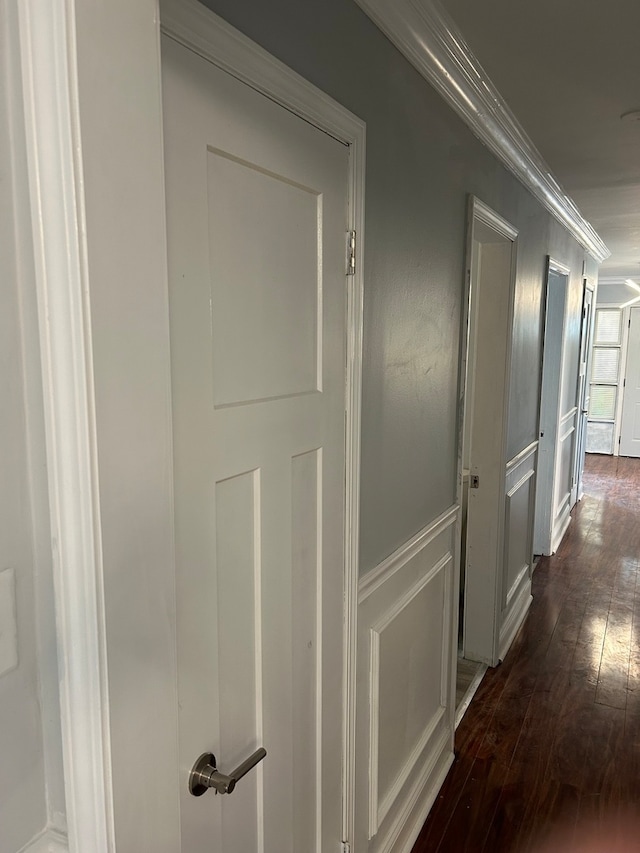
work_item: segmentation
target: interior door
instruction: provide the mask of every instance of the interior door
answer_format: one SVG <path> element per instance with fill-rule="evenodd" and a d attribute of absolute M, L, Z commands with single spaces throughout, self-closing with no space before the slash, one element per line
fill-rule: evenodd
<path fill-rule="evenodd" d="M 590 385 L 588 371 L 590 358 L 593 302 L 593 291 L 587 287 L 585 283 L 580 344 L 578 403 L 579 408 L 576 447 L 575 477 L 576 487 L 575 499 L 580 500 L 583 495 L 583 478 L 588 417 L 590 400 Z"/>
<path fill-rule="evenodd" d="M 535 503 L 533 547 L 534 554 L 550 555 L 554 550 L 554 529 L 556 517 L 558 484 L 556 475 L 562 401 L 562 371 L 566 318 L 566 309 L 569 271 L 559 265 L 555 266 L 550 261 L 547 276 L 547 286 L 539 426 L 539 445 Z"/>
<path fill-rule="evenodd" d="M 503 590 L 506 581 L 505 542 L 505 498 L 506 436 L 510 362 L 513 322 L 513 284 L 517 231 L 475 198 L 471 208 L 472 220 L 468 262 L 470 273 L 469 332 L 468 366 L 465 381 L 465 402 L 463 436 L 463 475 L 468 476 L 469 488 L 463 494 L 463 503 L 466 496 L 466 536 L 463 544 L 464 562 L 464 591 L 461 612 L 463 625 L 462 648 L 464 658 L 496 666 L 500 653 L 500 633 L 506 617 Z"/>
<path fill-rule="evenodd" d="M 630 308 L 630 315 L 627 354 L 623 396 L 620 443 L 619 454 L 623 456 L 640 457 L 640 308 Z"/>
<path fill-rule="evenodd" d="M 347 224 L 349 148 L 165 36 L 162 55 L 173 395 L 180 733 L 182 850 L 186 853 L 285 853 L 338 850 L 341 830 L 345 352 L 345 232 Z M 262 746 L 268 754 L 238 782 L 232 793 L 194 797 L 188 789 L 189 770 L 202 752 L 215 753 L 219 771 L 227 775 Z"/>

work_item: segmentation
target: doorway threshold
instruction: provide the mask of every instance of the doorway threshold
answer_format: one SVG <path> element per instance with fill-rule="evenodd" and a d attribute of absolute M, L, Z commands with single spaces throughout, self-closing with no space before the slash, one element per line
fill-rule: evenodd
<path fill-rule="evenodd" d="M 455 728 L 457 729 L 477 690 L 487 670 L 487 665 L 473 661 L 467 660 L 459 655 L 457 663 Z"/>

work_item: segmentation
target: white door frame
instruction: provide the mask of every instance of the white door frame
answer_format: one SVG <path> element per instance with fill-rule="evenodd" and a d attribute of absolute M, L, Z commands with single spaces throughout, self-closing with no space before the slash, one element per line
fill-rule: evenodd
<path fill-rule="evenodd" d="M 621 359 L 618 389 L 618 397 L 616 417 L 618 425 L 617 434 L 614 446 L 614 455 L 627 455 L 621 452 L 625 449 L 622 445 L 625 409 L 626 400 L 626 380 L 629 374 L 629 360 L 632 353 L 631 345 L 632 341 L 631 334 L 632 317 L 637 316 L 640 308 L 636 303 L 622 309 L 621 321 L 622 327 L 622 336 Z"/>
<path fill-rule="evenodd" d="M 590 399 L 590 375 L 592 344 L 596 303 L 595 286 L 592 280 L 584 275 L 583 280 L 583 299 L 580 356 L 585 355 L 583 365 L 580 365 L 580 370 L 584 369 L 584 374 L 579 373 L 578 382 L 578 433 L 576 439 L 575 478 L 575 499 L 571 502 L 580 501 L 584 495 L 583 480 L 587 431 L 588 407 L 584 405 Z M 588 321 L 585 326 L 585 317 L 587 301 L 591 301 Z"/>
<path fill-rule="evenodd" d="M 478 305 L 472 317 L 472 293 L 474 274 L 472 268 L 473 242 L 477 239 L 483 242 L 479 234 L 480 229 L 490 230 L 501 241 L 512 244 L 509 277 L 508 314 L 506 321 L 507 337 L 505 344 L 504 374 L 496 373 L 496 378 L 503 381 L 497 415 L 501 432 L 499 456 L 491 462 L 499 468 L 497 496 L 493 504 L 495 509 L 496 537 L 495 560 L 488 570 L 483 569 L 480 584 L 486 591 L 486 607 L 475 600 L 478 594 L 469 596 L 469 577 L 465 581 L 465 603 L 463 615 L 463 654 L 495 666 L 500 658 L 500 635 L 501 623 L 500 592 L 503 580 L 504 564 L 504 524 L 505 482 L 509 397 L 517 251 L 517 230 L 498 214 L 475 196 L 469 198 L 466 258 L 466 277 L 462 323 L 462 342 L 460 363 L 459 438 L 457 486 L 456 502 L 462 508 L 464 478 L 478 472 L 465 470 L 465 419 L 472 418 L 476 365 L 475 353 L 470 351 L 471 324 L 476 322 Z M 457 518 L 454 601 L 458 602 L 461 571 L 462 511 Z M 452 648 L 454 675 L 457 665 L 457 642 L 458 620 L 455 620 Z M 471 621 L 475 625 L 473 640 L 469 642 Z M 468 619 L 473 606 L 474 619 Z"/>
<path fill-rule="evenodd" d="M 570 281 L 570 268 L 548 256 L 545 289 L 545 312 L 538 424 L 539 446 L 536 480 L 536 498 L 534 522 L 534 553 L 548 555 L 554 552 L 561 537 L 554 530 L 556 508 L 555 503 L 555 492 L 558 470 L 558 452 L 561 416 L 560 411 L 565 358 L 566 320 Z M 550 277 L 552 273 L 564 278 L 564 286 L 562 317 L 554 319 L 561 321 L 560 334 L 553 340 L 549 338 L 549 308 L 551 293 Z M 550 395 L 552 408 L 547 412 L 543 404 L 548 402 Z M 550 356 L 558 359 L 549 362 Z"/>
<path fill-rule="evenodd" d="M 92 309 L 92 247 L 99 244 L 116 259 L 130 248 L 113 241 L 113 235 L 92 231 L 85 212 L 85 187 L 104 178 L 89 173 L 86 159 L 102 153 L 90 111 L 104 105 L 103 121 L 126 135 L 130 95 L 120 87 L 84 80 L 79 73 L 88 51 L 99 45 L 113 62 L 123 46 L 115 36 L 128 37 L 126 57 L 134 65 L 138 43 L 151 49 L 138 66 L 148 100 L 160 94 L 159 28 L 167 34 L 350 147 L 349 227 L 358 233 L 356 272 L 347 279 L 347 307 L 345 534 L 344 620 L 343 833 L 350 839 L 353 826 L 353 785 L 355 758 L 355 681 L 359 511 L 365 155 L 365 126 L 363 122 L 194 0 L 145 0 L 144 7 L 119 0 L 92 16 L 68 0 L 52 0 L 43 7 L 39 0 L 14 0 L 20 14 L 20 35 L 39 316 L 50 496 L 65 776 L 70 850 L 115 853 L 116 838 L 136 837 L 138 849 L 178 850 L 162 833 L 177 812 L 161 809 L 177 780 L 163 780 L 161 795 L 154 791 L 154 774 L 144 756 L 146 797 L 153 805 L 158 827 L 119 824 L 114 802 L 109 683 L 118 676 L 119 658 L 106 655 L 111 635 L 120 628 L 106 603 L 103 540 L 111 521 L 100 502 L 100 477 L 108 478 L 108 450 L 96 405 L 97 373 L 93 331 L 100 322 L 100 307 Z M 128 137 L 132 152 L 122 169 L 144 177 L 132 198 L 152 213 L 150 222 L 163 224 L 154 202 L 165 193 L 161 162 L 162 134 L 157 101 L 141 104 L 140 119 L 153 151 Z M 164 285 L 163 307 L 167 318 L 166 235 L 161 232 L 152 247 L 132 248 L 136 275 L 159 276 Z M 175 624 L 160 611 L 138 625 L 141 633 L 157 619 L 163 627 L 163 646 L 175 644 Z M 116 194 L 106 194 L 99 202 L 115 220 L 126 215 Z M 117 792 L 133 802 L 141 786 L 132 763 L 130 790 Z M 169 695 L 174 695 L 175 667 L 162 676 Z M 170 450 L 170 428 L 166 422 L 155 425 L 165 438 L 164 450 Z M 165 728 L 162 748 L 176 755 Z M 169 473 L 162 484 L 170 503 L 171 489 Z M 168 325 L 159 332 L 168 353 Z M 175 590 L 172 601 L 162 602 L 175 614 Z M 87 90 L 98 100 L 87 108 Z M 150 832 L 165 845 L 153 847 Z M 167 516 L 157 521 L 166 535 Z M 143 469 L 135 485 L 145 488 Z M 116 285 L 112 299 L 124 298 Z M 101 39 L 106 23 L 113 28 Z"/>

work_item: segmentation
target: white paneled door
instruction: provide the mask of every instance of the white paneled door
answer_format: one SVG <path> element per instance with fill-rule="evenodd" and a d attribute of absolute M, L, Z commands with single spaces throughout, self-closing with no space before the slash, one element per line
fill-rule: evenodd
<path fill-rule="evenodd" d="M 162 54 L 174 425 L 182 850 L 224 853 L 318 853 L 339 849 L 341 821 L 345 391 L 345 238 L 348 198 L 349 148 L 205 60 L 165 37 Z M 187 784 L 190 769 L 202 752 L 215 753 L 220 771 L 228 774 L 261 746 L 267 757 L 245 775 L 231 794 L 191 796 Z"/>
<path fill-rule="evenodd" d="M 590 384 L 588 375 L 591 352 L 593 321 L 593 291 L 588 287 L 585 279 L 581 328 L 578 386 L 578 414 L 577 421 L 578 425 L 576 443 L 575 479 L 576 489 L 575 497 L 572 504 L 577 500 L 581 500 L 584 494 L 583 483 L 588 416 L 590 403 Z"/>
<path fill-rule="evenodd" d="M 623 456 L 640 457 L 640 308 L 630 308 L 630 316 L 625 381 L 623 393 L 623 402 L 619 454 Z"/>

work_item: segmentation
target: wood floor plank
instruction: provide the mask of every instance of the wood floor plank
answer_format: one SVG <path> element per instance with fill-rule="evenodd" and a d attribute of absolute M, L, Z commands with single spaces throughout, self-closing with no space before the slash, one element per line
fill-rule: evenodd
<path fill-rule="evenodd" d="M 568 839 L 585 831 L 585 820 L 608 826 L 608 833 L 626 825 L 629 809 L 639 810 L 640 787 L 640 460 L 587 456 L 584 498 L 573 512 L 570 528 L 556 555 L 540 559 L 531 582 L 534 598 L 528 617 L 503 664 L 487 673 L 456 733 L 456 759 L 412 853 L 532 853 L 554 827 L 564 826 Z"/>

